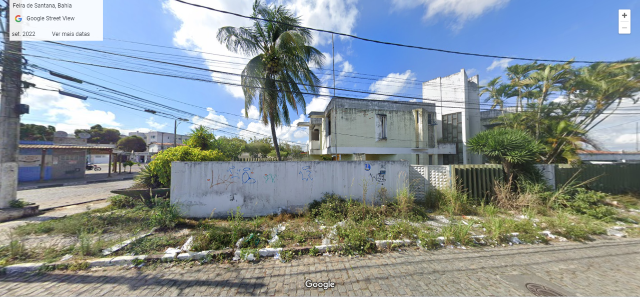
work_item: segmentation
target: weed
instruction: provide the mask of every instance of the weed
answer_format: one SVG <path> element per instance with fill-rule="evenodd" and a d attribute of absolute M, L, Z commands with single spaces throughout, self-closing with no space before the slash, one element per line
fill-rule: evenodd
<path fill-rule="evenodd" d="M 120 195 L 116 195 L 109 198 L 110 205 L 114 207 L 114 208 L 121 209 L 132 208 L 136 206 L 137 205 L 136 201 L 132 198 L 127 196 Z"/>
<path fill-rule="evenodd" d="M 245 224 L 243 214 L 240 209 L 239 205 L 235 211 L 229 211 L 228 221 L 231 228 L 231 241 L 234 243 L 238 241 L 242 237 L 245 230 Z"/>
<path fill-rule="evenodd" d="M 470 245 L 473 241 L 470 236 L 469 232 L 471 229 L 471 225 L 459 224 L 450 224 L 450 225 L 443 227 L 441 233 L 440 231 L 441 236 L 445 238 L 445 244 L 450 245 L 448 244 L 463 245 Z"/>
<path fill-rule="evenodd" d="M 342 240 L 342 252 L 349 255 L 360 255 L 372 253 L 376 251 L 376 246 L 374 240 L 368 236 L 367 232 L 361 228 L 359 228 L 355 223 L 351 222 L 342 226 L 338 226 L 336 229 L 336 233 L 338 237 Z"/>
<path fill-rule="evenodd" d="M 318 249 L 314 246 L 310 249 L 309 250 L 309 255 L 314 256 L 318 256 L 320 253 L 319 249 Z"/>
<path fill-rule="evenodd" d="M 258 250 L 259 249 L 241 249 L 241 253 L 240 258 L 245 260 L 249 259 L 249 255 L 253 255 L 254 260 L 257 261 L 259 260 L 260 256 Z"/>
<path fill-rule="evenodd" d="M 21 199 L 14 199 L 16 200 L 12 200 L 9 202 L 9 206 L 12 208 L 23 208 L 28 205 L 29 205 L 29 203 Z"/>
<path fill-rule="evenodd" d="M 285 251 L 280 252 L 280 260 L 284 263 L 291 262 L 294 258 L 295 255 L 293 251 L 289 250 L 285 250 Z"/>
<path fill-rule="evenodd" d="M 150 218 L 150 224 L 156 227 L 163 229 L 173 229 L 180 219 L 181 217 L 180 209 L 178 205 L 170 203 L 170 201 L 165 199 L 157 199 L 156 205 Z"/>

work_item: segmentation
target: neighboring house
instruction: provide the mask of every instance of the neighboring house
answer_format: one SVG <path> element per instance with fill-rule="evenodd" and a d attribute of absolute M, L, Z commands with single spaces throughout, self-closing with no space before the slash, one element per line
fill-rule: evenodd
<path fill-rule="evenodd" d="M 174 134 L 169 132 L 153 131 L 144 133 L 140 132 L 130 132 L 128 136 L 138 136 L 146 140 L 147 145 L 150 145 L 154 143 L 172 143 L 173 145 L 174 139 Z M 176 144 L 183 144 L 189 137 L 185 135 L 178 134 L 176 137 Z"/>
<path fill-rule="evenodd" d="M 619 163 L 640 163 L 640 152 L 628 152 L 622 151 L 620 152 L 612 151 L 581 150 L 583 151 L 578 151 L 578 155 L 584 163 L 600 164 Z"/>
<path fill-rule="evenodd" d="M 149 145 L 148 148 L 147 152 L 151 153 L 155 153 L 159 152 L 168 148 L 174 147 L 174 144 L 172 143 L 153 143 Z M 184 146 L 183 144 L 179 144 L 176 146 Z"/>
<path fill-rule="evenodd" d="M 444 78 L 439 78 L 423 83 L 423 102 L 412 102 L 396 100 L 375 100 L 333 97 L 324 112 L 313 112 L 309 114 L 310 121 L 299 123 L 298 126 L 309 127 L 309 156 L 320 160 L 320 155 L 332 155 L 334 160 L 406 160 L 413 164 L 433 165 L 442 164 L 481 164 L 481 156 L 468 153 L 465 146 L 466 141 L 480 132 L 480 118 L 478 88 L 478 76 L 469 79 L 463 69 L 461 72 Z"/>
<path fill-rule="evenodd" d="M 321 155 L 333 155 L 335 160 L 406 160 L 414 164 L 437 164 L 437 154 L 455 154 L 455 145 L 438 145 L 436 137 L 435 104 L 414 102 L 359 99 L 333 97 L 324 112 L 310 112 L 310 122 L 299 123 L 298 126 L 309 127 L 310 143 L 309 156 L 315 156 L 319 159 Z"/>

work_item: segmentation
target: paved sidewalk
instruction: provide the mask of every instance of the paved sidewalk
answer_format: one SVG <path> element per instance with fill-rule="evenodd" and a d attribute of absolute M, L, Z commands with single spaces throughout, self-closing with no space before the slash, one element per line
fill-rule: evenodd
<path fill-rule="evenodd" d="M 114 190 L 127 188 L 133 185 L 133 181 L 131 179 L 100 183 L 77 185 L 53 188 L 37 189 L 26 190 L 18 192 L 18 199 L 22 199 L 26 201 L 35 203 L 39 205 L 41 210 L 45 210 L 72 205 L 80 204 L 99 200 L 103 200 L 115 195 L 110 190 Z"/>
<path fill-rule="evenodd" d="M 59 187 L 88 184 L 118 181 L 126 180 L 130 180 L 134 178 L 137 174 L 136 172 L 130 173 L 112 173 L 112 177 L 108 177 L 108 173 L 105 172 L 86 174 L 84 179 L 72 179 L 60 180 L 41 182 L 31 182 L 19 183 L 18 187 L 18 191 L 22 191 L 27 190 L 44 188 Z"/>
<path fill-rule="evenodd" d="M 113 296 L 182 296 L 217 295 L 467 295 L 500 296 L 507 295 L 534 296 L 525 286 L 547 293 L 551 290 L 566 294 L 593 295 L 638 295 L 640 288 L 640 239 L 622 239 L 601 241 L 587 244 L 573 243 L 560 243 L 552 245 L 516 246 L 507 248 L 459 249 L 432 251 L 409 250 L 372 255 L 364 258 L 332 257 L 304 257 L 285 264 L 267 258 L 260 263 L 200 265 L 194 263 L 192 268 L 166 264 L 149 271 L 112 267 L 79 272 L 53 272 L 42 274 L 0 276 L 0 295 Z M 336 287 L 325 290 L 304 288 L 306 279 L 317 282 L 332 280 Z"/>

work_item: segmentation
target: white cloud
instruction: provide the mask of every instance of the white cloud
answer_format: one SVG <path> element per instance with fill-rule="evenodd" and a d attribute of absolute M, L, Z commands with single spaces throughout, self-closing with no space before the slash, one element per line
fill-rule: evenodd
<path fill-rule="evenodd" d="M 358 0 L 279 0 L 278 3 L 283 4 L 298 16 L 302 18 L 302 25 L 304 26 L 355 35 L 353 32 L 358 14 L 358 10 L 356 6 Z M 331 35 L 326 33 L 320 33 L 313 31 L 314 42 L 313 45 L 323 45 L 331 43 Z M 339 37 L 343 40 L 347 37 Z M 338 55 L 335 56 L 337 61 Z"/>
<path fill-rule="evenodd" d="M 455 31 L 462 29 L 462 28 L 466 22 L 494 9 L 499 9 L 505 6 L 510 0 L 393 0 L 393 8 L 398 10 L 409 9 L 413 9 L 419 6 L 423 6 L 425 10 L 425 13 L 423 17 L 425 20 L 433 18 L 438 15 L 449 16 L 455 19 L 452 23 L 452 27 Z"/>
<path fill-rule="evenodd" d="M 204 126 L 209 128 L 218 129 L 229 128 L 227 119 L 223 116 L 217 114 L 213 108 L 208 107 L 207 110 L 209 112 L 207 116 L 203 118 L 198 116 L 194 116 L 191 121 L 194 123 L 189 129 L 194 129 L 200 126 Z"/>
<path fill-rule="evenodd" d="M 251 25 L 252 21 L 246 19 L 219 13 L 187 5 L 174 1 L 166 0 L 163 5 L 165 9 L 181 22 L 180 28 L 175 32 L 173 41 L 176 46 L 200 51 L 237 57 L 233 58 L 203 54 L 194 54 L 208 58 L 229 62 L 247 63 L 246 57 L 231 52 L 223 45 L 219 43 L 216 37 L 219 28 L 226 26 L 238 27 Z M 358 11 L 356 7 L 357 0 L 321 0 L 317 1 L 305 0 L 278 0 L 278 3 L 284 4 L 293 12 L 302 18 L 302 25 L 330 30 L 334 30 L 346 33 L 352 33 Z M 193 0 L 192 3 L 208 6 L 249 16 L 252 12 L 253 0 L 237 0 L 233 1 L 213 0 Z M 224 89 L 236 98 L 244 99 L 244 95 L 241 87 L 225 85 Z M 329 43 L 331 36 L 327 34 L 314 34 L 314 45 L 321 45 Z M 225 69 L 225 71 L 240 74 L 244 67 L 239 65 L 238 69 Z M 226 81 L 240 84 L 240 77 L 227 77 Z M 212 62 L 206 62 L 208 69 L 216 69 L 220 66 Z M 342 56 L 336 55 L 336 60 L 342 60 Z M 219 75 L 211 74 L 217 78 Z"/>
<path fill-rule="evenodd" d="M 496 68 L 501 68 L 499 69 L 503 70 L 509 66 L 509 63 L 513 60 L 511 59 L 506 58 L 502 59 L 498 59 L 500 60 L 495 59 L 489 67 L 487 67 L 487 71 L 491 71 Z"/>
<path fill-rule="evenodd" d="M 367 96 L 365 99 L 369 99 L 384 100 L 390 97 L 387 95 L 395 95 L 401 92 L 405 87 L 410 85 L 416 81 L 416 75 L 408 69 L 405 73 L 391 73 L 384 78 L 375 82 L 370 85 L 369 89 L 371 92 L 384 94 L 386 95 L 378 95 L 372 94 Z"/>
<path fill-rule="evenodd" d="M 305 115 L 300 115 L 299 118 L 292 122 L 291 126 L 282 126 L 276 128 L 276 135 L 280 141 L 280 139 L 290 141 L 299 142 L 303 142 L 307 140 L 307 136 L 306 133 L 302 133 L 302 136 L 299 132 L 304 128 L 298 128 L 297 123 L 305 121 L 306 119 Z M 272 136 L 270 125 L 265 125 L 260 122 L 253 121 L 248 124 L 246 130 L 240 131 L 240 137 L 247 139 L 255 137 L 259 138 L 268 137 Z M 252 132 L 257 132 L 257 134 Z"/>
<path fill-rule="evenodd" d="M 260 116 L 260 112 L 259 111 L 255 105 L 251 105 L 249 109 L 248 114 L 249 119 L 254 120 L 259 120 Z M 245 109 L 243 108 L 240 112 L 241 116 L 245 116 Z"/>
<path fill-rule="evenodd" d="M 160 124 L 160 123 L 155 122 L 154 118 L 152 117 L 150 117 L 150 118 L 146 120 L 146 122 L 149 126 L 150 127 L 155 130 L 160 130 L 164 128 L 167 124 L 167 123 Z"/>
<path fill-rule="evenodd" d="M 306 110 L 307 114 L 314 111 L 320 111 L 320 112 L 324 111 L 331 99 L 331 93 L 329 89 L 324 88 L 320 88 L 319 90 L 320 96 L 313 97 L 311 101 L 311 102 L 306 105 Z"/>
<path fill-rule="evenodd" d="M 115 114 L 109 111 L 98 110 L 90 108 L 91 104 L 86 101 L 61 95 L 55 92 L 31 88 L 27 90 L 22 97 L 21 102 L 30 105 L 32 115 L 27 115 L 23 118 L 25 122 L 29 122 L 32 117 L 36 117 L 33 122 L 44 121 L 39 123 L 56 126 L 56 130 L 71 133 L 76 129 L 88 129 L 91 125 L 99 124 L 106 128 L 113 128 L 120 129 L 123 125 L 115 120 Z M 65 90 L 59 83 L 52 82 L 36 77 L 30 77 L 26 76 L 25 80 L 34 83 L 39 87 L 48 89 L 59 90 Z M 51 122 L 56 124 L 45 123 Z"/>
<path fill-rule="evenodd" d="M 245 127 L 245 123 L 241 121 L 240 120 L 237 124 L 238 129 L 239 128 L 243 128 Z"/>
<path fill-rule="evenodd" d="M 466 72 L 467 76 L 471 77 L 478 73 L 477 69 L 473 68 L 469 69 L 467 69 Z"/>

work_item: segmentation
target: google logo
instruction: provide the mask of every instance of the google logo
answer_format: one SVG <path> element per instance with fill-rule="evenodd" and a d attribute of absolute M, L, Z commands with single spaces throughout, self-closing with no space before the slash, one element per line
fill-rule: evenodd
<path fill-rule="evenodd" d="M 20 15 L 16 15 L 15 20 L 17 22 L 21 22 L 22 20 L 21 16 Z"/>

